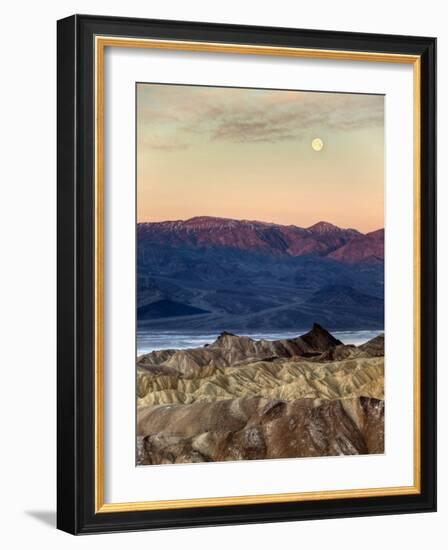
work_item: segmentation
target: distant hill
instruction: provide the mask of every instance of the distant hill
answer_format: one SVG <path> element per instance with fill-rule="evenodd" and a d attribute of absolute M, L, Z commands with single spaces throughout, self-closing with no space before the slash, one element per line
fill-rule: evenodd
<path fill-rule="evenodd" d="M 375 307 L 381 307 L 383 301 L 379 298 L 360 292 L 349 286 L 343 285 L 328 285 L 313 294 L 307 301 L 308 302 L 316 305 L 319 304 L 327 306 L 333 305 L 338 306 L 346 306 Z"/>
<path fill-rule="evenodd" d="M 379 230 L 363 235 L 358 235 L 346 244 L 329 254 L 329 256 L 333 259 L 347 263 L 382 263 L 384 260 L 384 229 L 379 229 Z"/>

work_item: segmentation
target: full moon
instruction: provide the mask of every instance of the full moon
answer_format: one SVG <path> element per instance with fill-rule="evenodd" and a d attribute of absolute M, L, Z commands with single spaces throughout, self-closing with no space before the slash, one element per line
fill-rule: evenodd
<path fill-rule="evenodd" d="M 314 151 L 321 151 L 323 148 L 324 144 L 321 138 L 314 138 L 311 143 L 311 145 Z"/>

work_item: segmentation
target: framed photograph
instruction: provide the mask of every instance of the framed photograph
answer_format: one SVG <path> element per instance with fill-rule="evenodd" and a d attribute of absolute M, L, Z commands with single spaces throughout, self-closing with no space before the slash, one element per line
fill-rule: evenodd
<path fill-rule="evenodd" d="M 435 511 L 436 505 L 436 408 L 435 64 L 436 40 L 432 38 L 75 15 L 58 23 L 58 527 L 72 534 Z"/>

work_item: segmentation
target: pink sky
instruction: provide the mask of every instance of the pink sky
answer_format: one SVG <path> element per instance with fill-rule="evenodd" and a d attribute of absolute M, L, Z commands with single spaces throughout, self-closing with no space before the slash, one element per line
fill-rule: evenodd
<path fill-rule="evenodd" d="M 163 85 L 139 84 L 137 94 L 137 221 L 185 219 L 199 215 L 205 215 L 260 220 L 306 227 L 321 219 L 343 227 L 353 227 L 365 232 L 384 227 L 384 97 L 376 95 L 347 94 Z M 316 137 L 322 139 L 324 146 L 318 153 L 310 144 Z"/>

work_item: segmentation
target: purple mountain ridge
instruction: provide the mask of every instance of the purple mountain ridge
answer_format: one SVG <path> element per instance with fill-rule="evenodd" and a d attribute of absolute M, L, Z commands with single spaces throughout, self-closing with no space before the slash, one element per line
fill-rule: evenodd
<path fill-rule="evenodd" d="M 283 225 L 259 221 L 240 220 L 205 216 L 200 216 L 185 220 L 139 223 L 137 227 L 137 240 L 142 242 L 160 245 L 228 248 L 277 256 L 313 256 L 328 257 L 344 263 L 382 262 L 384 258 L 384 229 L 365 234 L 351 228 L 341 228 L 328 222 L 321 221 L 307 228 L 291 225 Z"/>

